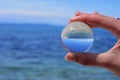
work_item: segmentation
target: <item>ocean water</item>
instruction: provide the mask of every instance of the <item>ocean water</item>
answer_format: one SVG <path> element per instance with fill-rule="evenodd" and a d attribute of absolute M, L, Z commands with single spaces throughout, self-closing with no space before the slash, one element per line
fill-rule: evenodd
<path fill-rule="evenodd" d="M 93 43 L 93 39 L 62 39 L 62 41 L 65 47 L 68 51 L 75 52 L 84 52 L 88 50 L 92 45 Z"/>
<path fill-rule="evenodd" d="M 69 62 L 64 60 L 64 56 L 67 54 L 66 50 L 62 47 L 60 39 L 60 35 L 62 30 L 64 26 L 63 25 L 57 26 L 58 25 L 38 24 L 0 24 L 0 80 L 118 80 L 120 79 L 107 70 L 102 68 L 92 67 L 86 67 L 75 63 Z M 93 52 L 100 53 L 106 51 L 112 47 L 115 43 L 117 40 L 111 33 L 102 29 L 94 29 L 94 35 L 95 41 L 91 49 L 89 49 L 89 52 Z"/>

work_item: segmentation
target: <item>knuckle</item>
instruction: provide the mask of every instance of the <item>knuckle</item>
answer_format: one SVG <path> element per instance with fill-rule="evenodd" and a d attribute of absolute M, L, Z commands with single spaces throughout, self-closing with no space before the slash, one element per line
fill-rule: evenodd
<path fill-rule="evenodd" d="M 104 62 L 103 65 L 105 68 L 111 68 L 109 67 L 113 66 L 111 62 L 107 61 L 108 62 Z"/>
<path fill-rule="evenodd" d="M 102 67 L 109 68 L 113 66 L 114 59 L 113 61 L 114 56 L 110 54 L 109 53 L 109 57 L 108 54 L 105 58 L 104 56 L 101 60 L 99 60 L 102 66 Z"/>

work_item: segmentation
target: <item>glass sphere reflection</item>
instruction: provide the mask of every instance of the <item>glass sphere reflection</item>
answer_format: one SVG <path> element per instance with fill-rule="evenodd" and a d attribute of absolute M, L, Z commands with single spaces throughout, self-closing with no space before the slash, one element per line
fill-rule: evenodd
<path fill-rule="evenodd" d="M 73 22 L 71 23 L 64 28 L 61 34 L 61 40 L 64 47 L 67 51 L 74 52 L 78 52 L 76 53 L 82 52 L 86 52 L 92 45 L 94 40 L 93 35 L 93 33 L 90 27 L 86 24 L 82 22 Z"/>

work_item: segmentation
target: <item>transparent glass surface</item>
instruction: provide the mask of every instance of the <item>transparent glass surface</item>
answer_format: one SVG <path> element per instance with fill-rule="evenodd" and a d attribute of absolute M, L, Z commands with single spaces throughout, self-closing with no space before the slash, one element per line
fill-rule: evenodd
<path fill-rule="evenodd" d="M 69 24 L 63 29 L 63 30 L 61 34 L 61 40 L 63 45 L 66 50 L 71 52 L 75 52 L 79 53 L 80 52 L 84 52 L 88 51 L 88 50 L 92 45 L 94 40 L 93 35 L 93 33 L 90 27 L 86 24 L 82 22 L 73 22 Z"/>

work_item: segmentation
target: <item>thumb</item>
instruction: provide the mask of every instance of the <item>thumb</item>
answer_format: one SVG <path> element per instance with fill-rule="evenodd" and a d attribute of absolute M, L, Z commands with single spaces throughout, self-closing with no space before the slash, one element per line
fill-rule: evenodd
<path fill-rule="evenodd" d="M 95 66 L 104 67 L 106 63 L 106 60 L 105 62 L 103 55 L 104 57 L 104 54 L 100 54 L 86 53 L 75 53 L 69 52 L 65 57 L 66 60 L 75 62 L 83 65 L 90 66 Z"/>

